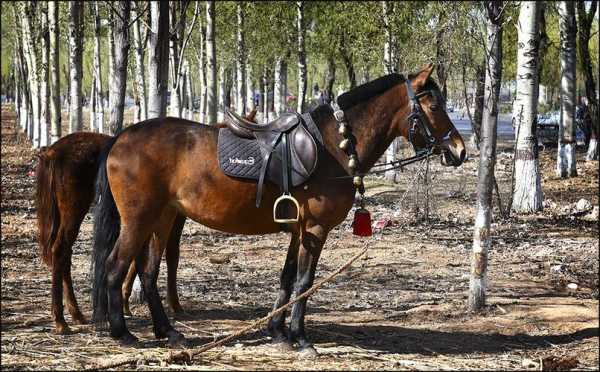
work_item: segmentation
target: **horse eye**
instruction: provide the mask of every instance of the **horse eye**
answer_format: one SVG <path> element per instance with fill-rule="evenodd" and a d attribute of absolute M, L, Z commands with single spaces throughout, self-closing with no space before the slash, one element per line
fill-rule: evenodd
<path fill-rule="evenodd" d="M 429 106 L 430 110 L 432 111 L 436 111 L 438 107 L 436 104 L 433 104 Z"/>

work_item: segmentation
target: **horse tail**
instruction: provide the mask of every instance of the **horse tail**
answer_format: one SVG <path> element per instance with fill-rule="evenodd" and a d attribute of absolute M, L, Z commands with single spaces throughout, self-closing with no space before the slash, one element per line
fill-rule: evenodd
<path fill-rule="evenodd" d="M 50 267 L 52 267 L 52 245 L 56 239 L 58 228 L 60 225 L 60 214 L 58 208 L 56 194 L 56 182 L 60 182 L 60 178 L 56 174 L 57 170 L 55 158 L 52 151 L 47 148 L 43 148 L 38 155 L 38 160 L 35 171 L 36 181 L 36 207 L 38 231 L 39 254 L 43 261 Z"/>
<path fill-rule="evenodd" d="M 98 199 L 94 214 L 93 245 L 92 264 L 94 268 L 94 273 L 92 293 L 93 321 L 97 324 L 107 321 L 107 292 L 106 271 L 105 262 L 113 249 L 120 232 L 120 217 L 109 185 L 106 166 L 108 155 L 115 142 L 117 137 L 113 137 L 108 142 L 100 155 L 96 180 L 96 194 Z"/>

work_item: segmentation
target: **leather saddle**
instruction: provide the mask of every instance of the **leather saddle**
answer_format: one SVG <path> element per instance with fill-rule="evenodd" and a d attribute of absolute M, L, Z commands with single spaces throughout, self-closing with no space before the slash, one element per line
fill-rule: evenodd
<path fill-rule="evenodd" d="M 308 129 L 305 122 L 300 115 L 293 113 L 285 113 L 267 124 L 257 124 L 249 121 L 226 109 L 225 122 L 227 127 L 235 136 L 256 142 L 260 148 L 262 163 L 259 174 L 256 201 L 256 206 L 260 207 L 265 179 L 280 186 L 283 193 L 276 201 L 273 208 L 274 220 L 281 223 L 297 222 L 299 215 L 299 204 L 291 194 L 289 188 L 299 186 L 307 181 L 317 167 L 318 149 L 314 136 Z M 284 208 L 291 202 L 296 210 L 295 217 L 289 215 L 282 217 L 280 212 L 287 212 L 278 210 L 280 203 Z"/>

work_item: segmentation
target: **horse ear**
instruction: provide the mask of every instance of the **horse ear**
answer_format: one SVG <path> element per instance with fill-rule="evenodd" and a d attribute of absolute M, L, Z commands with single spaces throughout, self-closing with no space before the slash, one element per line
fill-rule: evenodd
<path fill-rule="evenodd" d="M 429 63 L 423 68 L 418 72 L 415 78 L 415 82 L 417 86 L 423 86 L 427 81 L 431 75 L 433 71 L 435 66 L 433 63 Z"/>

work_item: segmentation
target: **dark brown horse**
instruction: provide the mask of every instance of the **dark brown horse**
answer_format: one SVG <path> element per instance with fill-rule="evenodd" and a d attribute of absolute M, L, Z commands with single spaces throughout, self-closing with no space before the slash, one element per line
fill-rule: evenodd
<path fill-rule="evenodd" d="M 87 132 L 78 132 L 63 137 L 52 145 L 41 149 L 39 154 L 36 169 L 36 206 L 38 226 L 38 237 L 41 259 L 52 269 L 52 310 L 56 333 L 60 334 L 69 333 L 69 328 L 65 321 L 63 311 L 63 291 L 68 310 L 76 324 L 85 323 L 85 319 L 78 306 L 74 293 L 71 274 L 71 263 L 72 247 L 76 239 L 82 222 L 94 198 L 95 192 L 95 182 L 101 150 L 108 144 L 111 137 L 103 134 Z M 180 214 L 176 219 L 166 250 L 167 272 L 167 300 L 173 312 L 178 313 L 182 311 L 177 291 L 176 278 L 179 256 L 179 246 L 181 233 L 186 217 Z M 130 314 L 128 302 L 136 272 L 134 263 L 132 264 L 122 288 L 124 301 L 124 312 Z M 251 121 L 255 120 L 256 108 L 246 118 Z"/>
<path fill-rule="evenodd" d="M 323 138 L 323 146 L 316 170 L 305 184 L 291 190 L 300 205 L 300 219 L 298 223 L 283 225 L 273 222 L 272 207 L 280 192 L 274 184 L 267 183 L 260 208 L 255 206 L 256 182 L 229 177 L 220 170 L 217 157 L 217 129 L 176 118 L 155 119 L 129 127 L 113 140 L 112 146 L 100 164 L 98 183 L 102 190 L 101 203 L 96 211 L 94 248 L 96 261 L 93 296 L 94 321 L 101 323 L 108 319 L 111 336 L 126 344 L 138 340 L 127 329 L 122 310 L 121 285 L 131 262 L 135 259 L 153 320 L 155 337 L 167 337 L 170 344 L 184 342 L 184 336 L 172 327 L 164 311 L 157 291 L 156 282 L 161 253 L 165 247 L 176 215 L 182 214 L 208 227 L 229 233 L 250 234 L 266 234 L 287 231 L 291 232 L 291 241 L 281 276 L 279 295 L 274 306 L 278 307 L 288 301 L 293 289 L 299 295 L 312 285 L 318 260 L 329 231 L 344 220 L 353 205 L 356 189 L 351 178 L 338 179 L 349 174 L 348 155 L 338 147 L 341 138 L 330 106 L 320 106 L 310 113 Z M 433 66 L 428 66 L 408 81 L 396 74 L 386 76 L 354 89 L 346 94 L 345 116 L 353 129 L 361 172 L 367 172 L 383 154 L 395 137 L 409 137 L 417 149 L 424 147 L 428 138 L 435 138 L 443 164 L 459 166 L 465 158 L 464 143 L 443 108 L 438 87 L 430 78 Z M 306 300 L 293 304 L 289 332 L 285 328 L 285 314 L 273 318 L 267 326 L 276 342 L 297 342 L 301 351 L 314 354 L 314 349 L 306 337 L 304 327 Z M 413 102 L 418 102 L 422 109 L 421 119 L 427 121 L 431 133 L 427 138 L 420 129 L 409 134 Z M 143 246 L 152 234 L 158 242 L 147 250 Z M 409 99 L 408 84 L 416 92 L 415 101 Z"/>

